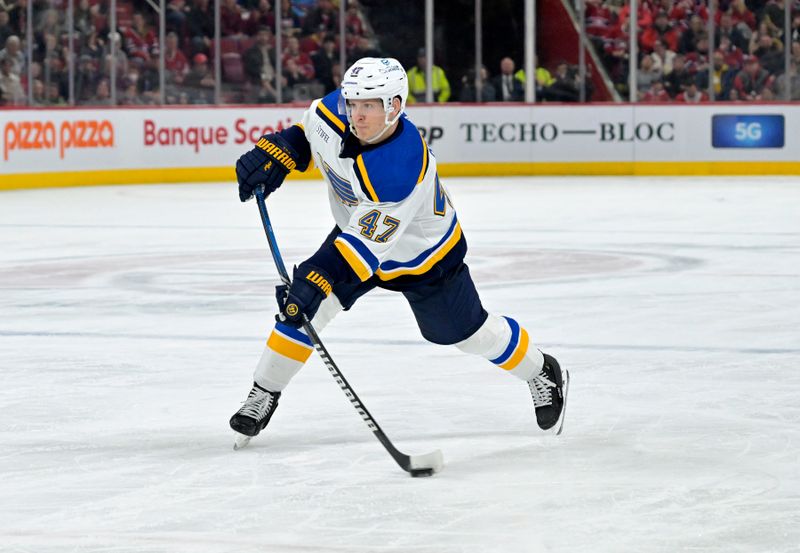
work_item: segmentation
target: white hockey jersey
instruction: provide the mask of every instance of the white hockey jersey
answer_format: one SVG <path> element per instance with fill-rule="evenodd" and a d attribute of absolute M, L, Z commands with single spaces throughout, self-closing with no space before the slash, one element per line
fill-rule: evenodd
<path fill-rule="evenodd" d="M 452 205 L 437 175 L 436 161 L 418 130 L 404 114 L 401 118 L 400 129 L 382 143 L 365 147 L 357 157 L 340 157 L 343 141 L 348 131 L 347 117 L 338 113 L 339 90 L 313 102 L 302 118 L 301 125 L 309 143 L 313 161 L 323 174 L 327 183 L 332 213 L 342 232 L 333 243 L 362 282 L 374 275 L 385 281 L 407 275 L 422 275 L 448 254 L 462 239 L 462 232 Z"/>

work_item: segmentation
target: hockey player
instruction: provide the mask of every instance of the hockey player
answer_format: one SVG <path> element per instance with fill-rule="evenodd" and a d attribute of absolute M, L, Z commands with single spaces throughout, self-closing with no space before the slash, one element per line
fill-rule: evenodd
<path fill-rule="evenodd" d="M 302 329 L 302 316 L 307 316 L 319 333 L 339 311 L 352 307 L 357 299 L 376 287 L 402 293 L 409 303 L 424 339 L 437 344 L 454 345 L 463 352 L 480 355 L 529 385 L 540 429 L 560 434 L 570 377 L 552 356 L 542 353 L 530 343 L 528 333 L 515 319 L 487 313 L 482 305 L 464 259 L 468 247 L 454 208 L 437 174 L 436 160 L 415 126 L 404 113 L 408 90 L 407 75 L 397 59 L 361 58 L 346 71 L 340 89 L 312 102 L 301 122 L 285 130 L 263 136 L 253 149 L 240 157 L 236 166 L 240 201 L 247 201 L 261 185 L 267 194 L 276 191 L 291 170 L 305 171 L 313 161 L 324 175 L 336 225 L 317 251 L 295 269 L 291 287 L 278 286 L 279 315 L 255 371 L 253 387 L 241 408 L 231 417 L 230 426 L 243 436 L 255 436 L 267 425 L 277 406 L 282 392 L 313 352 L 312 342 Z"/>

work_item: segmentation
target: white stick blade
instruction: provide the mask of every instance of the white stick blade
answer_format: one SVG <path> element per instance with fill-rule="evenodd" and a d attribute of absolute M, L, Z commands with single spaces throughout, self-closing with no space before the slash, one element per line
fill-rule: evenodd
<path fill-rule="evenodd" d="M 443 467 L 443 455 L 440 449 L 427 454 L 410 456 L 410 466 L 412 470 L 425 469 L 429 469 L 436 473 L 441 471 Z"/>

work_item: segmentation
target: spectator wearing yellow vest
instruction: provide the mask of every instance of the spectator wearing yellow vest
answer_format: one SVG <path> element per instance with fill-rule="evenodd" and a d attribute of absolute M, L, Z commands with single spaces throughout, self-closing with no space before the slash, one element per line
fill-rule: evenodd
<path fill-rule="evenodd" d="M 424 48 L 419 50 L 417 60 L 417 64 L 407 72 L 409 87 L 409 95 L 407 103 L 425 102 L 426 82 L 425 78 L 426 74 L 426 66 L 427 60 Z M 447 102 L 451 95 L 451 88 L 444 72 L 440 66 L 433 65 L 432 70 L 432 86 L 434 101 L 441 103 Z"/>

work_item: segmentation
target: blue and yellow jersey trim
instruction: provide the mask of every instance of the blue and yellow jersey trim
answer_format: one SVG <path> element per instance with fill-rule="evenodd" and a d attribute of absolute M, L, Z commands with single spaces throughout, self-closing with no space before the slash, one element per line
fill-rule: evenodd
<path fill-rule="evenodd" d="M 348 122 L 346 117 L 338 114 L 338 107 L 340 91 L 336 90 L 323 98 L 318 102 L 315 112 L 336 134 L 342 138 L 345 136 L 348 126 Z"/>
<path fill-rule="evenodd" d="M 381 202 L 376 193 L 371 181 L 364 162 L 363 153 L 357 156 L 354 168 L 356 176 L 362 189 L 369 199 L 376 203 Z"/>
<path fill-rule="evenodd" d="M 527 353 L 529 345 L 529 337 L 527 331 L 523 328 L 513 319 L 508 317 L 504 317 L 510 326 L 512 334 L 508 345 L 502 354 L 496 358 L 491 360 L 491 362 L 506 370 L 511 370 L 517 367 Z"/>
<path fill-rule="evenodd" d="M 422 143 L 422 167 L 420 171 L 419 176 L 417 180 L 417 184 L 421 184 L 427 172 L 429 161 L 429 150 L 426 142 L 420 134 L 420 138 Z"/>
<path fill-rule="evenodd" d="M 313 351 L 313 346 L 309 337 L 299 330 L 282 323 L 277 323 L 274 328 L 267 341 L 267 346 L 278 354 L 295 361 L 305 363 Z"/>
<path fill-rule="evenodd" d="M 334 245 L 350 267 L 362 282 L 370 278 L 375 272 L 379 265 L 379 261 L 375 255 L 357 238 L 347 233 L 343 232 L 334 240 Z"/>
<path fill-rule="evenodd" d="M 400 262 L 390 260 L 382 263 L 375 273 L 382 281 L 390 280 L 402 276 L 424 274 L 440 261 L 458 244 L 462 237 L 462 230 L 457 220 L 454 216 L 449 229 L 436 245 L 424 251 L 410 261 Z"/>
<path fill-rule="evenodd" d="M 374 203 L 388 202 L 399 202 L 407 198 L 424 179 L 430 164 L 430 156 L 427 144 L 415 126 L 403 116 L 401 129 L 398 134 L 377 148 L 368 149 L 355 158 L 354 171 L 363 192 Z"/>

